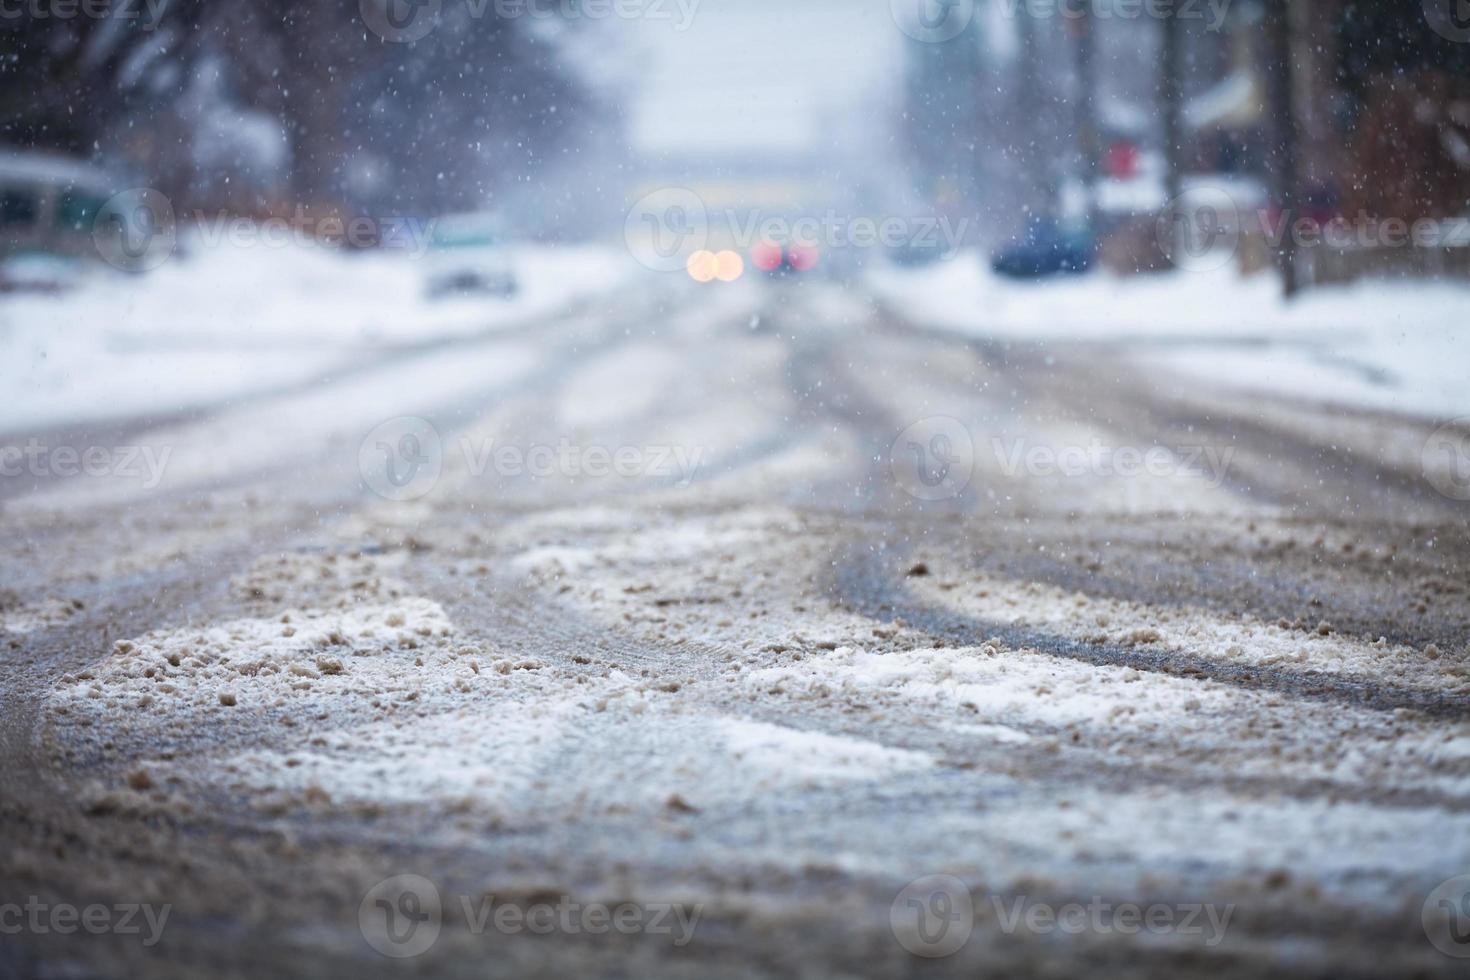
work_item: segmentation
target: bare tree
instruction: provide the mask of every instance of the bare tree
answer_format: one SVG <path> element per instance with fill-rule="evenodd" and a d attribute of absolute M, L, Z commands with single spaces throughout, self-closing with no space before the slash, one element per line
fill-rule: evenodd
<path fill-rule="evenodd" d="M 91 154 L 105 128 L 128 113 L 169 103 L 200 50 L 197 28 L 203 13 L 203 4 L 189 0 L 166 0 L 147 7 L 145 17 L 130 5 L 110 5 L 105 16 L 6 18 L 0 25 L 0 138 L 9 143 L 84 155 Z"/>
<path fill-rule="evenodd" d="M 1161 61 L 1158 82 L 1162 113 L 1163 146 L 1165 161 L 1165 192 L 1169 208 L 1176 208 L 1182 192 L 1183 162 L 1183 132 L 1182 23 L 1172 10 L 1162 19 Z M 1186 230 L 1177 218 L 1169 224 L 1176 238 L 1185 234 Z M 1176 240 L 1171 246 L 1175 249 L 1186 247 L 1184 242 Z"/>
<path fill-rule="evenodd" d="M 1021 132 L 1027 143 L 1018 157 L 1023 169 L 1023 181 L 1027 189 L 1026 200 L 1028 207 L 1035 208 L 1048 200 L 1047 171 L 1042 157 L 1047 135 L 1045 123 L 1048 109 L 1043 81 L 1041 43 L 1038 23 L 1025 4 L 1019 4 L 1018 9 L 1019 51 L 1018 106 L 1020 113 Z"/>
<path fill-rule="evenodd" d="M 1292 37 L 1289 0 L 1266 0 L 1266 61 L 1268 77 L 1271 140 L 1269 149 L 1275 194 L 1283 220 L 1288 226 L 1295 213 L 1298 193 L 1298 130 L 1293 95 Z M 1295 243 L 1290 233 L 1282 236 L 1277 258 L 1285 296 L 1291 299 L 1299 290 Z"/>
<path fill-rule="evenodd" d="M 1093 17 L 1090 8 L 1084 5 L 1078 17 L 1072 22 L 1076 46 L 1077 96 L 1075 108 L 1077 145 L 1083 182 L 1086 189 L 1089 227 L 1096 228 L 1098 219 L 1098 180 L 1100 148 L 1096 108 L 1096 89 L 1097 81 L 1095 65 L 1096 40 Z"/>

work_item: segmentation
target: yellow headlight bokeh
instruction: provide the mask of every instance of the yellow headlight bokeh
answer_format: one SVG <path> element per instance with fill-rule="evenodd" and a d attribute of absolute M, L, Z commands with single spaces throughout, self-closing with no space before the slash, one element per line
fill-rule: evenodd
<path fill-rule="evenodd" d="M 686 269 L 691 278 L 700 283 L 708 283 L 717 279 L 722 282 L 733 282 L 743 275 L 745 264 L 741 256 L 733 250 L 722 250 L 718 252 L 702 249 L 691 254 L 686 263 Z"/>
<path fill-rule="evenodd" d="M 723 250 L 715 255 L 716 265 L 715 276 L 723 282 L 732 282 L 740 278 L 744 270 L 744 261 L 737 252 L 730 250 Z"/>
<path fill-rule="evenodd" d="M 702 283 L 710 282 L 716 277 L 718 270 L 718 259 L 713 252 L 701 249 L 696 251 L 689 256 L 686 266 L 689 275 L 696 281 Z"/>

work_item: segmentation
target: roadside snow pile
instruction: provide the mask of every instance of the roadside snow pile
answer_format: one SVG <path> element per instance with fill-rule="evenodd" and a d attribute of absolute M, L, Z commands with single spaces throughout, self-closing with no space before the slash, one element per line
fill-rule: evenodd
<path fill-rule="evenodd" d="M 564 745 L 573 717 L 585 710 L 575 703 L 536 698 L 522 702 L 507 698 L 466 710 L 393 719 L 324 732 L 308 745 L 285 751 L 252 751 L 225 758 L 214 767 L 210 778 L 265 795 L 257 804 L 263 812 L 278 813 L 317 803 L 346 803 L 360 811 L 414 804 L 466 809 L 477 801 L 503 805 L 513 795 L 526 792 L 546 768 L 546 760 Z"/>
<path fill-rule="evenodd" d="M 902 772 L 925 769 L 935 764 L 933 757 L 923 752 L 888 747 L 866 739 L 798 729 L 745 719 L 726 718 L 717 721 L 717 730 L 728 752 L 741 764 L 769 777 L 778 777 L 782 783 L 874 779 Z"/>
<path fill-rule="evenodd" d="M 351 608 L 365 602 L 381 602 L 400 599 L 408 594 L 408 586 L 386 573 L 403 565 L 406 559 L 404 551 L 380 555 L 289 552 L 257 560 L 251 568 L 231 580 L 231 592 L 248 602 L 278 608 L 284 603 L 309 604 L 316 608 Z"/>
<path fill-rule="evenodd" d="M 890 748 L 860 738 L 799 730 L 741 718 L 691 719 L 668 693 L 652 697 L 621 671 L 582 682 L 529 663 L 500 677 L 492 692 L 482 688 L 472 706 L 433 697 L 392 718 L 319 732 L 305 745 L 224 755 L 202 769 L 174 766 L 167 771 L 250 795 L 260 812 L 274 814 L 331 805 L 366 814 L 388 808 L 423 807 L 448 813 L 490 815 L 499 826 L 571 818 L 582 810 L 657 813 L 668 807 L 740 805 L 752 790 L 789 791 L 884 779 L 929 768 L 935 763 L 929 754 Z M 572 771 L 557 760 L 569 756 L 606 756 L 576 789 L 574 803 L 559 776 Z"/>
<path fill-rule="evenodd" d="M 84 268 L 76 289 L 58 295 L 20 294 L 0 299 L 0 379 L 9 394 L 4 426 L 7 432 L 95 419 L 175 411 L 309 379 L 358 360 L 375 348 L 490 333 L 524 323 L 617 287 L 632 273 L 626 257 L 608 248 L 516 247 L 512 256 L 521 288 L 512 299 L 460 298 L 431 303 L 425 298 L 426 260 L 389 252 L 350 254 L 317 246 L 250 247 L 224 245 L 188 248 L 145 276 L 128 276 L 101 268 Z"/>
<path fill-rule="evenodd" d="M 283 718 L 336 707 L 345 695 L 355 695 L 363 704 L 415 697 L 426 681 L 446 681 L 459 655 L 452 644 L 453 628 L 439 604 L 419 597 L 390 603 L 337 610 L 292 610 L 267 619 L 241 619 L 217 625 L 158 630 L 133 640 L 119 640 L 103 661 L 63 679 L 52 705 L 57 715 L 75 719 L 82 725 L 100 724 L 142 728 L 156 725 L 164 731 L 198 733 L 206 718 L 238 710 L 253 714 L 279 712 Z"/>
<path fill-rule="evenodd" d="M 1377 901 L 1395 907 L 1407 897 L 1416 918 L 1427 888 L 1462 867 L 1468 855 L 1462 814 L 1405 800 L 1388 805 L 1370 801 L 1278 793 L 1252 799 L 1203 787 L 1183 791 L 1166 785 L 1123 791 L 1100 790 L 1080 782 L 1066 797 L 1067 805 L 1039 805 L 1031 798 L 988 806 L 983 818 L 988 853 L 998 856 L 1023 851 L 1025 862 L 1003 857 L 994 862 L 1018 877 L 1006 890 L 1030 890 L 1040 872 L 1055 877 L 1083 895 L 1107 889 L 1106 879 L 1119 873 L 1119 887 L 1138 879 L 1142 867 L 1163 881 L 1175 873 L 1187 881 L 1201 874 L 1224 878 L 1239 895 L 1250 895 L 1252 878 L 1274 880 L 1284 899 L 1300 910 L 1339 901 L 1357 907 Z M 995 874 L 1004 883 L 1005 869 Z M 1429 883 L 1411 882 L 1414 875 Z"/>
<path fill-rule="evenodd" d="M 1455 283 L 1363 281 L 1350 286 L 1311 289 L 1289 304 L 1281 300 L 1279 283 L 1271 274 L 1243 278 L 1232 268 L 1121 278 L 1102 273 L 1037 282 L 1012 281 L 991 274 L 982 256 L 964 252 L 953 259 L 918 270 L 881 269 L 870 274 L 869 283 L 879 297 L 910 322 L 972 336 L 1030 342 L 1098 342 L 1136 345 L 1135 355 L 1160 372 L 1193 374 L 1214 383 L 1437 416 L 1470 412 L 1470 399 L 1463 382 L 1465 345 L 1470 339 L 1470 287 Z"/>
<path fill-rule="evenodd" d="M 1470 693 L 1470 657 L 1432 646 L 1422 650 L 1376 638 L 1370 640 L 1339 634 L 1329 622 L 1313 620 L 1266 622 L 1247 615 L 1229 616 L 1191 608 L 1167 608 L 1088 595 L 1038 583 L 965 574 L 963 590 L 954 586 L 957 579 L 939 575 L 909 580 L 909 588 L 925 602 L 995 625 L 1037 627 L 1052 635 L 1092 645 L 1147 648 L 1190 654 L 1226 665 L 1247 665 L 1344 676 L 1435 692 Z"/>
<path fill-rule="evenodd" d="M 1085 753 L 1099 765 L 1147 766 L 1165 770 L 1180 767 L 1221 778 L 1326 781 L 1351 790 L 1396 788 L 1461 796 L 1470 791 L 1470 761 L 1462 752 L 1470 725 L 1449 729 L 1431 721 L 1321 702 L 1287 702 L 1274 693 L 1125 667 L 1104 666 L 988 643 L 980 647 L 925 649 L 880 654 L 845 646 L 825 656 L 751 671 L 743 679 L 750 697 L 796 700 L 849 711 L 858 707 L 894 716 L 913 715 L 919 728 L 939 724 L 954 734 L 951 760 L 988 757 L 964 740 L 1019 751 Z"/>
<path fill-rule="evenodd" d="M 921 649 L 898 653 L 877 654 L 846 646 L 820 658 L 807 658 L 793 664 L 750 671 L 743 680 L 749 690 L 804 700 L 834 700 L 858 703 L 922 702 L 951 711 L 962 708 L 986 723 L 1105 726 L 1114 732 L 1171 725 L 1190 713 L 1224 711 L 1231 701 L 1227 691 L 1178 678 L 1143 674 L 1123 668 L 1102 668 L 1028 651 L 1009 651 L 993 644 L 970 648 Z"/>
<path fill-rule="evenodd" d="M 24 634 L 65 624 L 84 607 L 79 600 L 49 599 L 27 604 L 20 603 L 11 593 L 0 590 L 0 628 L 9 633 Z"/>

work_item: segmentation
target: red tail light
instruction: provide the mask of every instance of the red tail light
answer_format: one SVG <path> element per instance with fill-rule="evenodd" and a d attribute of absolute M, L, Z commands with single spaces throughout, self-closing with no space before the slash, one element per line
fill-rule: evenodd
<path fill-rule="evenodd" d="M 818 261 L 818 253 L 816 249 L 808 246 L 791 246 L 788 251 L 788 260 L 792 269 L 801 272 L 807 271 L 815 267 Z"/>
<path fill-rule="evenodd" d="M 782 262 L 782 249 L 777 245 L 767 242 L 761 242 L 752 247 L 751 252 L 752 263 L 762 271 L 771 272 L 779 268 Z"/>

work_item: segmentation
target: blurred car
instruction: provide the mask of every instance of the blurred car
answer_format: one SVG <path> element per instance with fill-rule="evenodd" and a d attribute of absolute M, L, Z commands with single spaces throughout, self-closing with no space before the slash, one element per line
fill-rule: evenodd
<path fill-rule="evenodd" d="M 80 260 L 65 256 L 42 252 L 28 252 L 0 259 L 0 294 L 14 292 L 29 292 L 51 294 L 58 294 L 74 288 L 81 280 L 82 272 Z"/>
<path fill-rule="evenodd" d="M 97 256 L 93 236 L 93 226 L 98 214 L 111 194 L 110 178 L 100 170 L 80 160 L 34 152 L 0 152 L 0 257 L 33 254 L 57 256 Z"/>
<path fill-rule="evenodd" d="M 887 249 L 887 256 L 890 263 L 903 268 L 917 268 L 931 265 L 941 260 L 946 254 L 944 250 L 931 244 L 916 244 L 911 241 Z"/>
<path fill-rule="evenodd" d="M 1020 236 L 1010 244 L 996 251 L 992 257 L 992 268 L 997 274 L 1015 278 L 1036 278 L 1085 272 L 1092 267 L 1095 249 L 1092 237 L 1084 228 L 1068 226 L 1051 217 L 1036 217 L 1029 222 Z"/>
<path fill-rule="evenodd" d="M 473 212 L 442 217 L 433 223 L 425 259 L 428 266 L 424 292 L 430 300 L 477 295 L 507 298 L 517 294 L 519 285 L 513 264 L 504 243 L 501 222 L 496 215 L 486 212 Z"/>
<path fill-rule="evenodd" d="M 755 267 L 772 275 L 784 275 L 794 273 L 804 273 L 812 270 L 818 265 L 819 253 L 815 246 L 803 244 L 768 242 L 762 242 L 751 248 L 751 259 Z"/>

